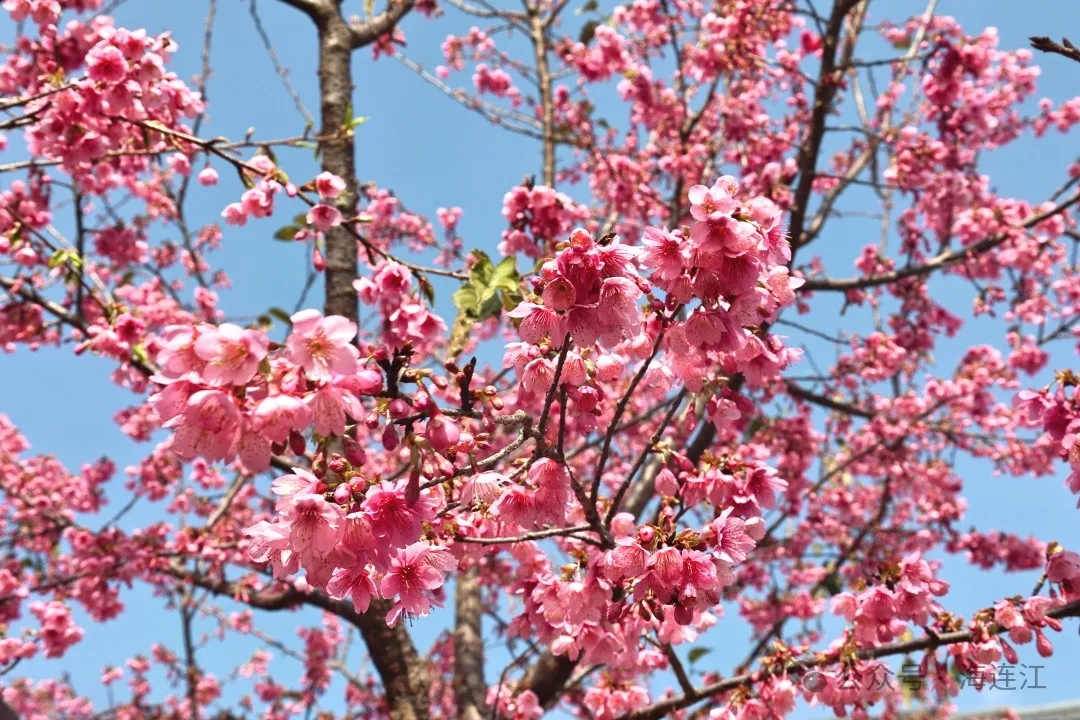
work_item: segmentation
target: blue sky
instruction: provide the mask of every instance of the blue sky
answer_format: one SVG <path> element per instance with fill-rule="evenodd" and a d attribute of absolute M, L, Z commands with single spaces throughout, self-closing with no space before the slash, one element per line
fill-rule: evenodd
<path fill-rule="evenodd" d="M 357 131 L 358 178 L 395 190 L 409 208 L 433 218 L 436 207 L 460 205 L 466 211 L 459 229 L 467 248 L 478 247 L 493 253 L 504 225 L 501 215 L 502 194 L 525 176 L 539 172 L 539 150 L 534 141 L 495 128 L 435 90 L 392 58 L 373 63 L 367 50 L 355 57 L 355 113 L 371 119 Z M 124 503 L 123 470 L 149 450 L 127 441 L 111 418 L 135 399 L 107 380 L 113 363 L 86 355 L 76 361 L 66 348 L 4 355 L 1 407 L 26 434 L 37 451 L 54 454 L 73 468 L 104 454 L 113 457 L 120 469 L 110 499 Z M 220 0 L 213 53 L 215 72 L 209 85 L 210 115 L 203 134 L 241 138 L 250 126 L 261 139 L 295 135 L 304 125 L 274 71 L 249 16 L 247 1 Z M 1065 545 L 1080 546 L 1075 500 L 1062 486 L 1062 478 L 1005 478 L 993 476 L 985 463 L 963 462 L 957 469 L 965 481 L 971 525 L 1061 540 Z M 300 247 L 274 241 L 269 237 L 285 220 L 274 219 L 227 229 L 223 249 L 210 259 L 228 270 L 235 288 L 223 294 L 223 307 L 232 315 L 252 315 L 274 305 L 291 308 L 303 282 L 308 260 Z M 162 613 L 159 600 L 139 589 L 125 594 L 128 609 L 121 619 L 102 627 L 86 622 L 87 638 L 59 663 L 36 660 L 23 664 L 18 673 L 40 678 L 68 671 L 80 692 L 102 701 L 105 694 L 97 679 L 101 665 L 118 663 L 158 641 L 179 648 L 179 623 L 174 613 Z M 971 33 L 986 25 L 998 26 L 1004 47 L 1023 47 L 1031 34 L 1080 35 L 1080 4 L 1055 0 L 941 0 L 937 12 L 957 16 Z M 985 159 L 999 190 L 1037 201 L 1059 184 L 1068 158 L 1077 155 L 1075 141 L 1055 135 L 1033 146 L 1029 139 Z M 187 80 L 199 71 L 206 0 L 175 2 L 128 0 L 116 13 L 119 25 L 171 31 L 180 48 L 170 66 Z M 317 111 L 313 28 L 303 16 L 273 0 L 259 0 L 263 21 L 309 110 Z M 1045 690 L 962 695 L 962 706 L 1032 705 L 1073 696 L 1080 649 L 1074 626 L 1055 638 L 1058 654 L 1039 675 Z M 1036 577 L 978 572 L 953 557 L 944 575 L 953 583 L 950 606 L 967 613 L 1001 596 L 1029 591 Z M 418 16 L 406 19 L 407 54 L 431 68 L 440 61 L 439 45 L 448 32 L 463 33 L 472 23 L 455 13 L 433 23 Z M 816 248 L 836 275 L 850 275 L 852 255 L 877 233 L 875 222 L 850 220 L 824 236 Z M 192 225 L 215 221 L 221 208 L 241 193 L 231 174 L 223 172 L 217 189 L 193 188 L 189 203 Z M 745 630 L 735 616 L 701 641 L 716 648 L 701 664 L 727 669 L 745 653 Z M 1080 67 L 1059 57 L 1043 57 L 1039 95 L 1061 101 L 1080 89 Z M 938 352 L 940 366 L 950 369 L 969 344 L 988 342 L 1002 347 L 1001 325 L 979 320 Z M 221 674 L 245 658 L 256 645 L 238 642 L 201 656 L 206 667 Z M 821 314 L 810 319 L 820 328 L 860 327 L 857 315 L 837 321 L 838 301 L 817 299 Z M 883 0 L 874 3 L 876 19 L 899 19 L 922 11 L 923 2 Z M 291 151 L 280 156 L 293 178 L 307 178 L 317 172 L 309 151 Z M 263 627 L 286 642 L 295 641 L 296 615 L 272 615 Z M 422 652 L 446 622 L 442 615 L 416 622 L 413 633 Z M 124 524 L 130 528 L 157 516 L 155 509 L 139 507 Z M 1055 350 L 1056 367 L 1073 363 L 1072 348 L 1064 343 Z M 289 678 L 300 670 L 293 661 L 279 660 L 275 666 Z M 821 346 L 807 341 L 820 363 L 832 361 Z M 0 37 L 6 42 L 15 32 L 6 19 L 0 23 Z M 967 304 L 968 291 L 945 281 L 939 289 L 962 294 Z M 345 10 L 360 13 L 361 2 L 348 0 Z M 599 112 L 622 110 L 600 102 Z M 468 83 L 468 75 L 458 75 L 453 82 Z M 1040 662 L 1029 653 L 1026 662 Z"/>

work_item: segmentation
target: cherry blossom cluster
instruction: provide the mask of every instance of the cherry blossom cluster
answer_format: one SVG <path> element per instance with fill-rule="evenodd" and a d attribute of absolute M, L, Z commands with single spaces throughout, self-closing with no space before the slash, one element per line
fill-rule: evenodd
<path fill-rule="evenodd" d="M 285 344 L 271 353 L 269 340 L 264 333 L 230 324 L 168 327 L 162 334 L 157 360 L 161 372 L 153 378 L 162 388 L 149 399 L 161 422 L 173 431 L 172 449 L 182 459 L 202 458 L 209 461 L 239 458 L 249 473 L 268 469 L 272 454 L 288 447 L 301 454 L 306 443 L 302 434 L 311 426 L 321 437 L 344 436 L 346 417 L 361 417 L 359 396 L 376 394 L 384 385 L 380 371 L 362 367 L 353 340 L 356 334 L 356 324 L 337 316 L 323 317 L 319 311 L 307 310 L 291 316 L 291 331 Z"/>
<path fill-rule="evenodd" d="M 1001 527 L 972 526 L 967 489 L 1066 472 L 1065 491 L 1080 496 L 1080 381 L 1057 349 L 1080 338 L 1080 273 L 1075 265 L 1077 161 L 1062 158 L 1061 186 L 1016 198 L 989 174 L 984 158 L 1080 123 L 1080 99 L 1039 97 L 1032 51 L 1005 47 L 997 30 L 965 31 L 956 19 L 929 12 L 893 23 L 865 3 L 394 3 L 365 17 L 334 18 L 337 3 L 299 0 L 280 12 L 313 13 L 324 52 L 370 46 L 380 66 L 397 62 L 476 115 L 538 142 L 540 165 L 515 166 L 482 239 L 455 205 L 433 208 L 432 221 L 407 204 L 414 190 L 358 182 L 369 175 L 352 139 L 369 131 L 332 93 L 319 98 L 324 122 L 289 139 L 207 129 L 206 102 L 196 88 L 234 75 L 205 71 L 189 85 L 169 68 L 179 48 L 170 35 L 118 28 L 100 0 L 7 0 L 1 5 L 20 29 L 0 65 L 0 348 L 96 356 L 131 399 L 110 412 L 131 441 L 146 445 L 126 467 L 104 457 L 68 470 L 0 415 L 0 698 L 26 718 L 94 717 L 97 707 L 74 691 L 83 681 L 16 679 L 31 658 L 70 661 L 71 647 L 100 642 L 99 625 L 125 618 L 130 586 L 147 587 L 166 612 L 180 615 L 185 643 L 108 659 L 100 678 L 119 718 L 208 716 L 235 702 L 239 713 L 276 720 L 342 707 L 352 717 L 542 717 L 552 709 L 600 720 L 694 715 L 706 699 L 711 717 L 762 720 L 791 714 L 803 702 L 854 717 L 898 714 L 907 700 L 875 675 L 881 662 L 910 658 L 926 685 L 915 698 L 947 714 L 958 691 L 957 671 L 985 685 L 1003 662 L 1050 655 L 1080 610 L 1080 554 L 1004 518 Z M 237 237 L 237 227 L 304 257 L 307 288 L 296 308 L 316 308 L 308 291 L 326 285 L 327 305 L 319 309 L 284 312 L 292 297 L 245 320 L 231 314 L 230 280 L 214 253 Z M 963 618 L 952 610 L 943 557 L 1026 579 Z M 421 18 L 445 24 L 441 64 L 430 73 L 410 58 L 404 28 Z M 753 633 L 744 662 L 728 673 L 700 654 L 735 621 Z M 418 648 L 407 628 L 452 602 L 454 627 Z M 304 610 L 282 638 L 263 612 Z M 479 666 L 495 640 L 513 659 L 503 667 Z M 352 86 L 346 61 L 321 87 Z"/>

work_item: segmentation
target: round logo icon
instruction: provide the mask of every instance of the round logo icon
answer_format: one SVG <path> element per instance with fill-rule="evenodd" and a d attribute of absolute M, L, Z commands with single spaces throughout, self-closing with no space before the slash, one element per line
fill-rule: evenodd
<path fill-rule="evenodd" d="M 801 685 L 804 689 L 812 693 L 818 693 L 825 689 L 827 685 L 827 678 L 823 673 L 812 670 L 805 675 L 802 680 Z"/>

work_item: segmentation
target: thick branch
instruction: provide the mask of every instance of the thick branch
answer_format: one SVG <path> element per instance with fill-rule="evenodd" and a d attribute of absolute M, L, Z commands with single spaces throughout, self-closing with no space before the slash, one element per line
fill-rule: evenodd
<path fill-rule="evenodd" d="M 315 19 L 326 12 L 327 8 L 327 4 L 318 0 L 278 0 L 282 3 L 297 9 L 306 14 L 313 19 Z"/>
<path fill-rule="evenodd" d="M 394 720 L 425 720 L 428 716 L 428 685 L 422 662 L 407 632 L 401 624 L 391 629 L 383 619 L 390 603 L 376 599 L 367 613 L 357 613 L 350 602 L 334 599 L 319 591 L 303 593 L 291 587 L 267 593 L 253 593 L 250 588 L 200 573 L 192 573 L 175 563 L 169 567 L 169 573 L 178 579 L 210 591 L 217 595 L 226 596 L 254 608 L 269 611 L 279 611 L 306 605 L 317 607 L 331 613 L 348 622 L 358 629 L 366 644 L 372 661 L 381 679 Z"/>
<path fill-rule="evenodd" d="M 333 12 L 317 19 L 319 46 L 319 69 L 322 169 L 345 180 L 346 189 L 335 202 L 345 217 L 354 214 L 358 199 L 351 111 L 354 86 L 351 65 L 353 48 L 366 44 L 340 15 L 338 8 L 334 7 Z M 417 654 L 407 630 L 401 623 L 391 629 L 383 619 L 390 605 L 385 601 L 374 601 L 368 613 L 361 615 L 354 612 L 352 621 L 360 630 L 387 694 L 393 720 L 422 720 L 429 716 L 428 681 L 426 667 Z M 357 240 L 345 225 L 329 229 L 326 237 L 325 310 L 326 315 L 340 315 L 358 323 L 358 299 L 352 284 L 357 275 L 358 261 Z M 387 12 L 393 14 L 393 21 L 380 24 L 373 21 L 368 26 L 374 40 L 388 30 L 412 5 L 410 0 L 406 0 L 399 6 L 391 5 Z"/>
<path fill-rule="evenodd" d="M 531 35 L 536 65 L 537 81 L 539 87 L 543 137 L 542 142 L 542 172 L 543 184 L 549 187 L 554 187 L 556 178 L 554 111 L 554 101 L 552 91 L 552 80 L 548 62 L 547 25 L 534 9 L 530 9 Z"/>
<path fill-rule="evenodd" d="M 797 159 L 799 181 L 795 189 L 789 231 L 793 248 L 797 248 L 800 243 L 808 210 L 809 200 L 815 177 L 816 165 L 825 131 L 826 118 L 830 111 L 839 85 L 839 77 L 835 76 L 836 66 L 836 53 L 845 17 L 858 0 L 837 0 L 832 9 L 826 32 L 822 38 L 822 55 L 816 91 L 807 136 L 801 146 Z"/>
<path fill-rule="evenodd" d="M 360 48 L 371 44 L 392 30 L 405 14 L 409 12 L 414 6 L 414 0 L 399 0 L 389 3 L 385 11 L 364 22 L 354 22 L 350 25 L 352 48 Z"/>
<path fill-rule="evenodd" d="M 353 42 L 352 31 L 341 16 L 336 12 L 318 22 L 320 103 L 321 109 L 321 147 L 322 169 L 346 180 L 346 189 L 335 202 L 345 218 L 354 215 L 358 196 L 355 168 L 355 149 L 350 115 L 354 87 L 351 67 Z M 343 225 L 328 230 L 326 237 L 325 314 L 342 316 L 356 322 L 358 318 L 358 298 L 351 284 L 357 275 L 358 261 L 357 241 Z"/>
<path fill-rule="evenodd" d="M 457 709 L 457 717 L 463 720 L 482 720 L 486 699 L 486 685 L 484 681 L 484 652 L 482 634 L 482 602 L 477 568 L 473 567 L 460 574 L 456 580 L 454 645 L 455 669 L 453 684 Z"/>

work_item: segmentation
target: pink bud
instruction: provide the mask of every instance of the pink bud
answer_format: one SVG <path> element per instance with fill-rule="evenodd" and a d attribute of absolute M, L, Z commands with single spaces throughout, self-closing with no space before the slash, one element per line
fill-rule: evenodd
<path fill-rule="evenodd" d="M 344 457 L 335 453 L 328 461 L 327 468 L 332 472 L 340 474 L 349 470 L 348 465 Z"/>
<path fill-rule="evenodd" d="M 692 624 L 695 610 L 680 603 L 676 603 L 673 608 L 674 612 L 674 618 L 677 623 L 684 626 Z"/>
<path fill-rule="evenodd" d="M 427 422 L 426 437 L 434 449 L 438 452 L 442 452 L 446 450 L 457 443 L 460 437 L 460 432 L 456 424 L 442 415 L 438 415 Z"/>
<path fill-rule="evenodd" d="M 294 430 L 289 434 L 289 446 L 294 455 L 303 455 L 306 450 L 306 440 L 300 433 Z"/>
<path fill-rule="evenodd" d="M 1007 662 L 1016 665 L 1019 661 L 1018 655 L 1015 649 L 1001 637 L 999 641 L 1002 647 L 1004 656 Z"/>
<path fill-rule="evenodd" d="M 595 388 L 589 387 L 583 387 L 578 390 L 575 400 L 580 410 L 586 413 L 592 412 L 596 407 L 599 401 L 599 394 Z"/>
<path fill-rule="evenodd" d="M 614 516 L 611 526 L 612 533 L 617 537 L 629 537 L 636 531 L 636 524 L 634 516 L 627 512 L 620 512 Z"/>
<path fill-rule="evenodd" d="M 663 468 L 657 476 L 655 486 L 658 492 L 667 497 L 677 497 L 679 490 L 678 484 L 674 475 L 669 468 Z"/>
<path fill-rule="evenodd" d="M 394 419 L 399 419 L 408 415 L 410 411 L 410 406 L 404 399 L 396 398 L 391 400 L 388 406 L 390 417 Z"/>
<path fill-rule="evenodd" d="M 409 480 L 406 489 L 405 498 L 407 507 L 411 507 L 415 505 L 419 499 L 420 489 L 420 472 L 416 467 L 410 473 Z"/>
<path fill-rule="evenodd" d="M 213 168 L 208 166 L 202 170 L 197 177 L 199 183 L 204 186 L 212 186 L 217 184 L 219 177 L 218 172 Z"/>
<path fill-rule="evenodd" d="M 1050 657 L 1053 653 L 1053 648 L 1051 642 L 1043 632 L 1037 629 L 1036 632 L 1036 647 L 1040 656 L 1045 658 Z"/>
<path fill-rule="evenodd" d="M 334 492 L 333 497 L 336 502 L 340 504 L 344 504 L 350 500 L 350 492 L 347 486 L 343 485 L 339 485 Z"/>
<path fill-rule="evenodd" d="M 344 445 L 345 457 L 352 466 L 360 466 L 364 464 L 366 457 L 364 450 L 361 445 L 351 438 L 345 438 Z"/>
<path fill-rule="evenodd" d="M 393 451 L 399 445 L 399 438 L 395 427 L 392 425 L 387 425 L 382 434 L 382 442 L 386 451 Z"/>

